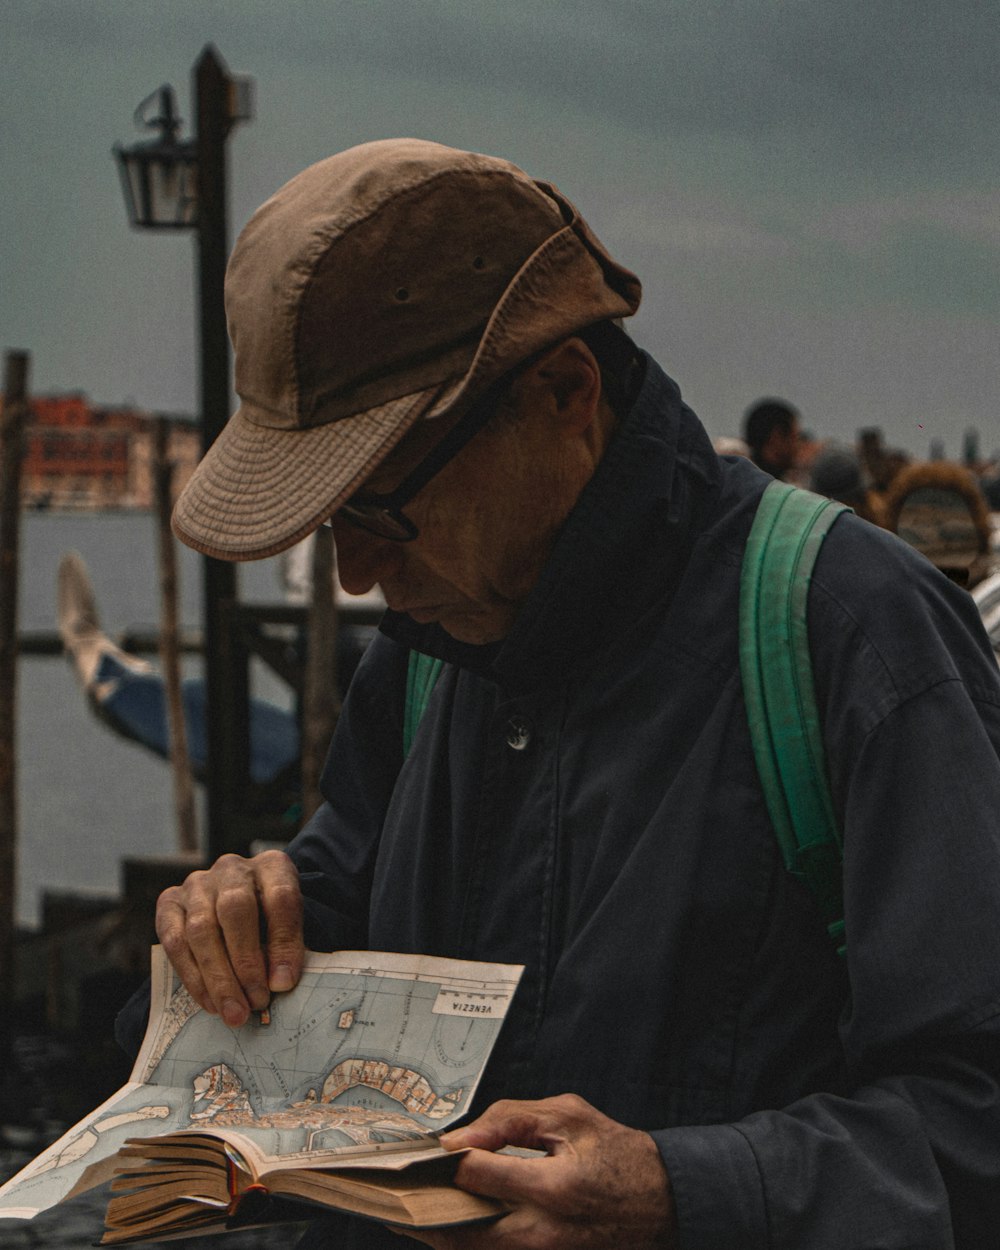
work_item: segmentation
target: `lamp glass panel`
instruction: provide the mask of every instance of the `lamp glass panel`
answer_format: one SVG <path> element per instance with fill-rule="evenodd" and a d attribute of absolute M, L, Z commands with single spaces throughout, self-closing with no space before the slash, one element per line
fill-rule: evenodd
<path fill-rule="evenodd" d="M 182 226 L 193 226 L 197 224 L 196 213 L 197 203 L 194 170 L 193 164 L 186 160 L 161 157 L 149 164 L 150 217 L 155 224 Z"/>
<path fill-rule="evenodd" d="M 190 228 L 197 226 L 197 192 L 196 157 L 194 152 L 167 148 L 158 144 L 115 150 L 130 220 L 134 226 L 145 228 Z"/>

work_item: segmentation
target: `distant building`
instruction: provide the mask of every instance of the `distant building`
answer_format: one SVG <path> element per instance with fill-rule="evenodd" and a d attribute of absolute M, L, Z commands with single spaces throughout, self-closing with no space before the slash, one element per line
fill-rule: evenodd
<path fill-rule="evenodd" d="M 30 399 L 31 417 L 27 425 L 25 458 L 22 469 L 22 502 L 26 508 L 81 509 L 150 508 L 154 501 L 152 464 L 156 415 L 135 408 L 95 406 L 83 394 L 40 396 Z M 173 486 L 176 493 L 184 486 L 200 456 L 200 433 L 192 418 L 171 416 L 167 456 L 175 465 Z"/>

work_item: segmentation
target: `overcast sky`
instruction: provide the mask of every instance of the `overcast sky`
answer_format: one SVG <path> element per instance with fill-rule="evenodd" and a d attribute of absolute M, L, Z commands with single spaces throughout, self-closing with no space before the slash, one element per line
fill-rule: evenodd
<path fill-rule="evenodd" d="M 997 197 L 1000 169 L 1000 5 L 994 0 L 273 0 L 0 0 L 0 347 L 30 350 L 35 392 L 84 391 L 97 402 L 194 412 L 197 393 L 193 239 L 130 231 L 110 153 L 113 143 L 138 141 L 132 110 L 163 82 L 175 85 L 183 118 L 191 120 L 191 70 L 205 44 L 214 43 L 231 70 L 256 82 L 256 117 L 231 137 L 231 238 L 258 204 L 308 163 L 367 139 L 409 134 L 506 156 L 573 199 L 614 255 L 642 277 L 646 294 L 632 331 L 674 378 L 713 435 L 738 433 L 744 408 L 762 394 L 786 396 L 802 410 L 806 426 L 822 437 L 852 441 L 859 426 L 881 425 L 889 443 L 922 456 L 936 437 L 957 457 L 966 428 L 978 427 L 984 452 L 1000 448 L 1000 214 Z"/>

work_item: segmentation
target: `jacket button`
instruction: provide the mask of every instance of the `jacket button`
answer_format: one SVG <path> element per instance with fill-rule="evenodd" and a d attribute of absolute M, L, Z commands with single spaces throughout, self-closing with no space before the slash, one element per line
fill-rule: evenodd
<path fill-rule="evenodd" d="M 524 750 L 529 744 L 531 735 L 530 730 L 525 722 L 517 717 L 513 717 L 507 722 L 506 733 L 506 743 L 512 749 L 518 751 Z"/>

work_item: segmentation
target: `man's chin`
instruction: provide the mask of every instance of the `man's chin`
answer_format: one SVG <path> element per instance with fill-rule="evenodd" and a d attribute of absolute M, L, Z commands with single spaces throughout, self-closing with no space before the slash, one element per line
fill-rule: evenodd
<path fill-rule="evenodd" d="M 470 611 L 452 613 L 444 612 L 439 616 L 437 622 L 448 635 L 459 642 L 470 645 L 485 645 L 501 641 L 508 634 L 513 621 L 513 613 L 479 612 Z"/>

